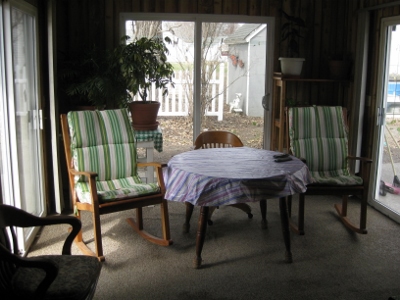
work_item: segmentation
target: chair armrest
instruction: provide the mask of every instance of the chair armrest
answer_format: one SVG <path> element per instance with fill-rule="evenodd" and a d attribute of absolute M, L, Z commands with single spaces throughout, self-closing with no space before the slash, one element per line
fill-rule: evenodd
<path fill-rule="evenodd" d="M 70 167 L 69 171 L 72 176 L 84 176 L 88 178 L 88 182 L 89 188 L 91 192 L 90 192 L 92 204 L 98 206 L 99 204 L 99 200 L 98 202 L 96 183 L 96 177 L 99 175 L 95 172 L 89 171 L 78 171 Z M 74 183 L 71 187 L 71 190 L 74 190 Z M 76 193 L 75 195 L 72 197 L 76 197 Z"/>
<path fill-rule="evenodd" d="M 74 239 L 79 232 L 81 228 L 81 221 L 75 217 L 69 216 L 60 215 L 44 217 L 38 217 L 34 215 L 28 213 L 20 209 L 16 208 L 12 206 L 4 205 L 4 212 L 3 217 L 0 221 L 2 225 L 5 224 L 5 225 L 12 224 L 17 227 L 24 227 L 43 226 L 61 224 L 68 224 L 72 226 L 72 229 L 65 241 L 63 246 L 62 253 L 64 255 L 71 255 L 71 246 Z"/>
<path fill-rule="evenodd" d="M 75 176 L 78 175 L 85 176 L 89 178 L 92 177 L 96 177 L 99 175 L 95 172 L 87 171 L 78 171 L 74 169 L 71 169 L 69 170 L 71 174 Z"/>
<path fill-rule="evenodd" d="M 166 191 L 165 184 L 163 176 L 162 169 L 162 168 L 166 166 L 156 162 L 145 162 L 141 163 L 137 163 L 137 166 L 140 167 L 154 167 L 156 168 L 156 172 L 157 182 L 160 188 L 161 193 L 164 195 Z"/>
<path fill-rule="evenodd" d="M 161 164 L 157 162 L 138 162 L 137 165 L 139 167 L 151 167 L 162 168 L 162 164 Z"/>
<path fill-rule="evenodd" d="M 355 160 L 360 161 L 360 165 L 359 176 L 363 179 L 364 185 L 368 185 L 369 180 L 370 166 L 373 161 L 371 159 L 363 157 L 349 156 L 346 158 L 349 160 Z"/>

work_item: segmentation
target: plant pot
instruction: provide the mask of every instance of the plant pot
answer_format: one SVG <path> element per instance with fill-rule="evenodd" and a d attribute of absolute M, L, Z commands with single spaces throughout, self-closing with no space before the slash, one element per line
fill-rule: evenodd
<path fill-rule="evenodd" d="M 143 131 L 148 130 L 156 130 L 159 124 L 156 120 L 158 112 L 160 105 L 160 103 L 156 101 L 135 101 L 128 104 L 131 113 L 132 121 L 133 126 L 135 130 Z"/>
<path fill-rule="evenodd" d="M 343 60 L 331 60 L 329 63 L 330 77 L 331 79 L 342 80 L 347 80 L 349 76 L 351 64 L 349 61 Z"/>
<path fill-rule="evenodd" d="M 281 67 L 281 71 L 284 76 L 300 76 L 302 71 L 303 63 L 306 60 L 303 58 L 287 58 L 281 57 L 280 59 L 279 57 Z"/>

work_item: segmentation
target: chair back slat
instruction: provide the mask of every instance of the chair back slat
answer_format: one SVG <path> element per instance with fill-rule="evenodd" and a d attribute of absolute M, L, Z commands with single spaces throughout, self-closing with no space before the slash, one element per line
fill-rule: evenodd
<path fill-rule="evenodd" d="M 241 147 L 244 145 L 239 138 L 234 134 L 230 132 L 226 131 L 205 131 L 200 134 L 196 139 L 195 144 L 194 142 L 195 148 L 193 149 L 208 148 L 216 148 L 237 147 Z"/>

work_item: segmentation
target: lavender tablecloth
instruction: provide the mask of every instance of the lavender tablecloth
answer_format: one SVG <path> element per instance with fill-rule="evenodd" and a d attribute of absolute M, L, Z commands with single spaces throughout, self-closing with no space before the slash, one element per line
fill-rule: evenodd
<path fill-rule="evenodd" d="M 174 156 L 168 163 L 168 167 L 164 169 L 164 177 L 167 191 L 165 197 L 168 200 L 182 202 L 186 201 L 198 206 L 215 206 L 258 201 L 269 198 L 282 197 L 306 191 L 306 185 L 312 181 L 307 165 L 295 157 L 290 161 L 278 163 L 274 161 L 273 155 L 279 152 L 243 147 L 235 148 L 219 148 L 194 150 Z"/>

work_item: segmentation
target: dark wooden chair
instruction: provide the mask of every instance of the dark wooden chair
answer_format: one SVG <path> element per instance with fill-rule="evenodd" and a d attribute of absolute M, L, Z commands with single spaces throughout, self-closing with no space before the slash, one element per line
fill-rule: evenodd
<path fill-rule="evenodd" d="M 342 222 L 350 229 L 355 232 L 365 234 L 367 233 L 366 223 L 367 215 L 367 195 L 369 183 L 369 178 L 371 159 L 365 158 L 348 156 L 348 136 L 347 113 L 345 108 L 338 106 L 313 106 L 311 107 L 293 107 L 287 108 L 287 139 L 290 145 L 290 153 L 305 161 L 312 175 L 314 183 L 308 185 L 305 193 L 299 195 L 298 217 L 297 224 L 291 218 L 292 197 L 288 197 L 288 206 L 291 228 L 298 234 L 304 234 L 305 195 L 337 195 L 342 197 L 342 204 L 335 204 L 334 206 Z M 347 215 L 349 195 L 360 197 L 360 209 L 359 226 L 349 219 Z M 359 174 L 351 174 L 349 168 L 349 160 L 360 161 Z"/>
<path fill-rule="evenodd" d="M 53 216 L 40 218 L 11 206 L 0 204 L 0 289 L 1 299 L 92 299 L 96 288 L 102 265 L 97 258 L 83 255 L 71 255 L 71 246 L 74 238 L 81 229 L 81 221 L 73 216 Z M 34 257 L 21 257 L 17 254 L 18 249 L 15 231 L 16 227 L 26 228 L 27 227 L 52 225 L 65 223 L 71 225 L 72 229 L 64 243 L 61 255 L 45 255 Z"/>
<path fill-rule="evenodd" d="M 169 219 L 167 202 L 164 198 L 165 190 L 161 164 L 155 163 L 137 163 L 136 144 L 134 133 L 129 116 L 125 109 L 93 111 L 80 111 L 70 112 L 66 115 L 61 115 L 61 121 L 65 153 L 68 170 L 68 174 L 75 214 L 79 218 L 82 211 L 89 211 L 92 215 L 95 247 L 95 254 L 83 240 L 81 230 L 74 240 L 84 254 L 97 256 L 100 260 L 104 260 L 101 233 L 100 215 L 126 210 L 136 209 L 136 219 L 128 218 L 128 222 L 136 232 L 149 241 L 159 245 L 167 246 L 172 244 L 170 237 Z M 162 238 L 151 234 L 144 230 L 142 207 L 160 205 L 161 210 Z M 138 169 L 146 167 L 155 167 L 157 183 L 143 183 L 138 175 Z"/>
<path fill-rule="evenodd" d="M 224 131 L 205 131 L 200 134 L 196 139 L 194 145 L 195 150 L 199 149 L 216 148 L 239 147 L 243 147 L 243 143 L 241 141 L 238 136 L 230 132 Z M 185 222 L 183 226 L 183 231 L 188 233 L 190 226 L 190 222 L 194 207 L 191 203 L 185 201 L 186 209 L 186 213 Z M 253 217 L 250 206 L 245 203 L 241 203 L 237 204 L 229 205 L 230 206 L 238 208 L 242 210 L 247 214 L 249 218 Z M 210 207 L 208 217 L 208 225 L 212 225 L 213 223 L 211 219 L 212 214 L 217 207 Z"/>

